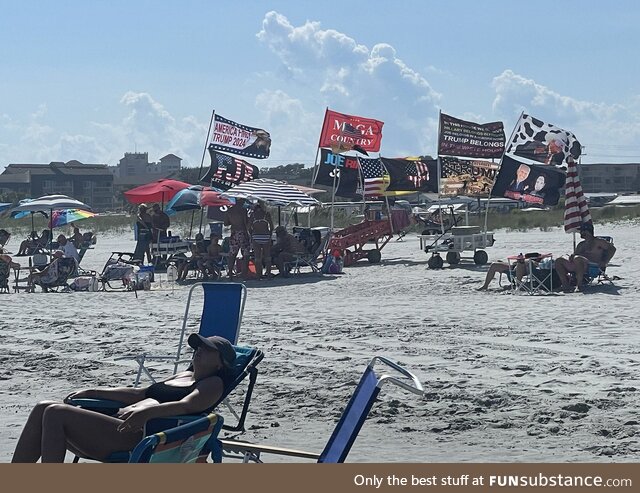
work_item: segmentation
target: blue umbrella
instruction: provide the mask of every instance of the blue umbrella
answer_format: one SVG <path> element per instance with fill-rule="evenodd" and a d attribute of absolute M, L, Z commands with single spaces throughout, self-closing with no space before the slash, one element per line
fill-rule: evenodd
<path fill-rule="evenodd" d="M 220 191 L 214 189 L 210 187 L 206 187 L 199 185 L 194 185 L 178 192 L 165 207 L 167 214 L 172 215 L 179 211 L 193 210 L 200 209 L 204 206 L 218 206 L 231 205 L 235 203 L 234 199 L 223 198 L 219 196 Z"/>

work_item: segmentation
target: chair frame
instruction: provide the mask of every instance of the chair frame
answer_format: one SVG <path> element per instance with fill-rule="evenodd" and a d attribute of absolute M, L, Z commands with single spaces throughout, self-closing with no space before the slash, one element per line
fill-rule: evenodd
<path fill-rule="evenodd" d="M 328 232 L 321 240 L 315 251 L 303 253 L 293 254 L 293 259 L 284 263 L 284 267 L 286 271 L 292 272 L 295 274 L 300 274 L 301 267 L 307 266 L 311 268 L 313 273 L 322 274 L 321 267 L 318 266 L 318 262 L 322 257 L 324 252 L 327 248 L 331 236 Z"/>
<path fill-rule="evenodd" d="M 119 357 L 115 360 L 119 360 L 134 359 L 139 365 L 138 370 L 134 384 L 134 388 L 138 386 L 143 374 L 153 382 L 157 382 L 146 367 L 144 362 L 151 361 L 164 361 L 173 363 L 173 374 L 176 374 L 179 366 L 187 360 L 182 359 L 182 353 L 184 349 L 187 323 L 193 294 L 196 289 L 201 288 L 205 289 L 205 301 L 203 304 L 203 315 L 206 307 L 207 297 L 207 289 L 214 289 L 218 287 L 225 289 L 232 287 L 240 290 L 240 301 L 238 315 L 235 327 L 226 327 L 224 331 L 217 330 L 208 330 L 204 325 L 208 322 L 202 315 L 200 323 L 199 334 L 205 336 L 219 335 L 225 338 L 235 345 L 237 343 L 245 305 L 247 291 L 245 285 L 241 283 L 217 282 L 205 282 L 194 284 L 189 291 L 179 339 L 177 351 L 175 355 L 161 355 L 144 353 Z M 220 327 L 216 325 L 216 329 Z"/>
<path fill-rule="evenodd" d="M 404 368 L 384 357 L 376 356 L 370 361 L 324 449 L 320 454 L 293 449 L 263 445 L 253 444 L 248 442 L 235 440 L 220 440 L 223 448 L 223 457 L 241 460 L 245 463 L 252 462 L 262 463 L 261 454 L 273 454 L 308 459 L 314 459 L 321 463 L 339 463 L 344 462 L 364 423 L 382 387 L 387 383 L 391 383 L 422 397 L 425 393 L 417 377 Z M 401 375 L 400 377 L 386 374 L 377 375 L 374 368 L 376 363 L 382 363 Z"/>

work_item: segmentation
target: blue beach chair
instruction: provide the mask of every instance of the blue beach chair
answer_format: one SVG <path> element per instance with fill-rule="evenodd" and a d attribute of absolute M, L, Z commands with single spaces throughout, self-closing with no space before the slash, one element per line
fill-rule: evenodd
<path fill-rule="evenodd" d="M 205 282 L 195 284 L 190 288 L 187 300 L 176 353 L 172 355 L 162 355 L 145 353 L 120 357 L 115 360 L 133 359 L 138 363 L 138 370 L 134 384 L 137 388 L 143 374 L 153 382 L 157 381 L 146 366 L 146 362 L 161 361 L 173 364 L 173 374 L 177 373 L 179 366 L 186 361 L 183 357 L 185 346 L 186 329 L 194 290 L 202 288 L 204 294 L 204 298 L 198 333 L 203 336 L 221 336 L 235 345 L 238 339 L 246 298 L 246 287 L 240 283 L 231 283 Z"/>
<path fill-rule="evenodd" d="M 220 440 L 223 448 L 223 457 L 235 459 L 240 459 L 244 462 L 262 462 L 261 454 L 272 454 L 309 459 L 315 459 L 319 463 L 340 463 L 344 462 L 364 423 L 384 383 L 390 383 L 423 397 L 423 389 L 421 383 L 411 372 L 383 357 L 374 357 L 365 370 L 351 398 L 324 449 L 320 454 L 298 450 L 257 444 L 235 440 Z M 396 371 L 396 376 L 384 374 L 379 375 L 374 367 L 379 362 Z"/>

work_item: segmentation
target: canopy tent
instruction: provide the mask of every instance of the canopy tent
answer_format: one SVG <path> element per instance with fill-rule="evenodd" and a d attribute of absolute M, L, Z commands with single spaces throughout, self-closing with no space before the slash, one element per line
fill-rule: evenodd
<path fill-rule="evenodd" d="M 139 204 L 147 202 L 159 202 L 163 204 L 171 199 L 181 190 L 190 187 L 190 184 L 178 180 L 168 179 L 162 179 L 143 185 L 139 186 L 124 193 L 126 200 L 133 204 Z"/>

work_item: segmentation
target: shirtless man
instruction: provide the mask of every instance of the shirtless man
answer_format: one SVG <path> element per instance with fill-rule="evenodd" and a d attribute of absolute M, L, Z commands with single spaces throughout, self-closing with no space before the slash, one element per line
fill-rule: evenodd
<path fill-rule="evenodd" d="M 249 221 L 249 230 L 251 237 L 251 245 L 254 253 L 255 259 L 256 272 L 258 279 L 262 279 L 263 264 L 266 264 L 266 278 L 271 277 L 271 253 L 273 222 L 271 216 L 262 202 L 258 202 L 255 206 Z"/>
<path fill-rule="evenodd" d="M 570 259 L 558 258 L 555 262 L 555 266 L 561 280 L 563 290 L 567 291 L 570 290 L 568 272 L 576 273 L 577 289 L 582 291 L 584 275 L 588 271 L 589 262 L 599 265 L 600 269 L 604 269 L 615 253 L 616 249 L 614 245 L 602 239 L 594 237 L 594 229 L 592 223 L 585 223 L 581 225 L 580 235 L 583 240 L 576 246 L 575 253 L 568 258 Z"/>
<path fill-rule="evenodd" d="M 250 251 L 249 235 L 248 230 L 248 210 L 244 207 L 245 199 L 237 199 L 235 205 L 228 209 L 225 219 L 224 224 L 231 227 L 228 272 L 229 279 L 233 278 L 233 269 L 239 250 L 242 254 L 241 273 L 242 278 L 246 278 L 248 270 L 248 263 Z"/>
<path fill-rule="evenodd" d="M 198 261 L 198 267 L 202 272 L 205 279 L 212 278 L 216 280 L 221 276 L 221 264 L 222 245 L 219 244 L 220 236 L 215 233 L 211 233 L 210 238 L 210 243 L 203 258 Z"/>

